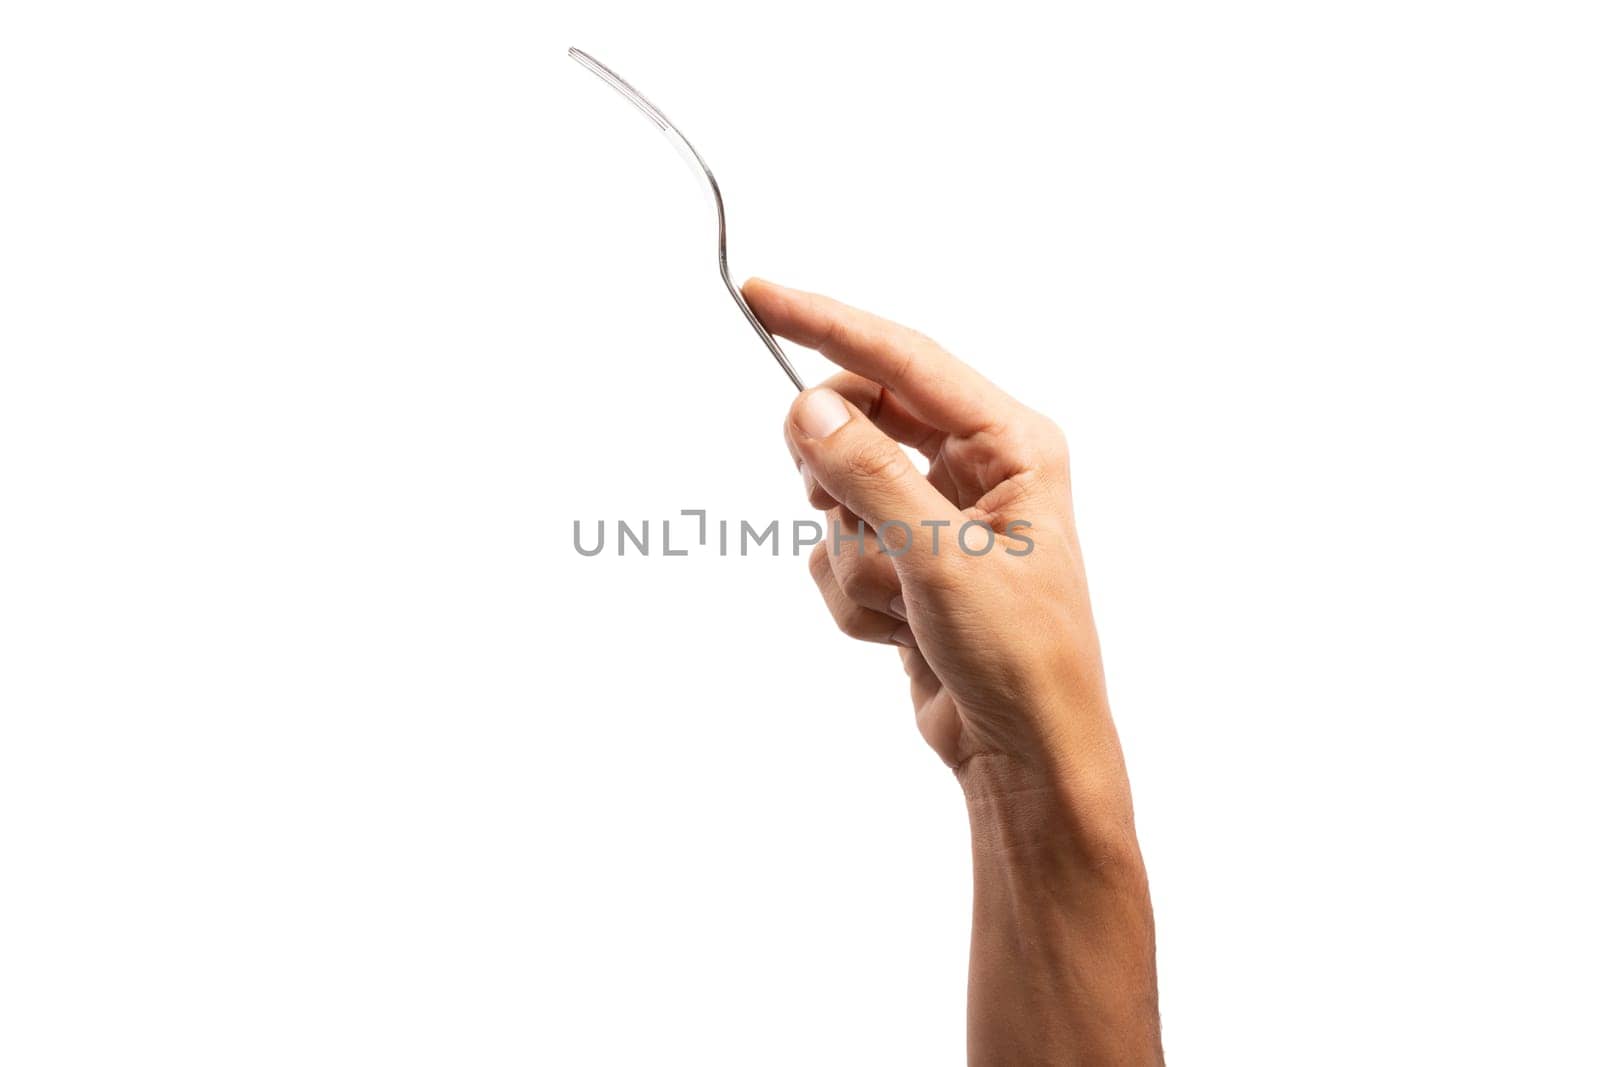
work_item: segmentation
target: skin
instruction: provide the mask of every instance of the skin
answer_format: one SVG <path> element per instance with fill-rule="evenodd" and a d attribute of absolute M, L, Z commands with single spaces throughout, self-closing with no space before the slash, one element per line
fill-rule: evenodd
<path fill-rule="evenodd" d="M 796 398 L 783 430 L 811 503 L 850 535 L 861 520 L 895 551 L 828 537 L 811 553 L 810 572 L 839 628 L 853 638 L 899 647 L 921 736 L 954 773 L 966 796 L 972 832 L 974 899 L 968 1003 L 968 1059 L 973 1065 L 1161 1063 L 1152 914 L 1124 762 L 1107 700 L 1100 653 L 1074 521 L 1066 441 L 1054 423 L 1014 400 L 922 334 L 821 296 L 753 279 L 742 288 L 749 305 L 772 333 L 819 351 L 844 371 Z M 953 539 L 968 521 L 995 530 L 995 546 L 982 556 L 960 551 Z M 965 543 L 981 550 L 988 536 L 973 526 Z M 919 472 L 901 445 L 923 454 L 928 473 Z M 935 552 L 930 523 L 944 522 Z"/>

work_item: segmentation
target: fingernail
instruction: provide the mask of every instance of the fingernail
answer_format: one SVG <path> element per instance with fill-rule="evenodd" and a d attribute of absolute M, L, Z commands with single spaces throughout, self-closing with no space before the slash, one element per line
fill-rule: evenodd
<path fill-rule="evenodd" d="M 890 614 L 899 619 L 903 620 L 907 619 L 904 596 L 896 595 L 889 603 L 887 609 Z"/>
<path fill-rule="evenodd" d="M 891 635 L 891 640 L 895 643 L 907 647 L 915 647 L 915 639 L 909 626 L 905 624 L 901 624 Z"/>
<path fill-rule="evenodd" d="M 826 438 L 849 421 L 849 414 L 841 397 L 830 389 L 818 388 L 805 395 L 796 414 L 796 422 L 801 431 L 811 438 Z"/>

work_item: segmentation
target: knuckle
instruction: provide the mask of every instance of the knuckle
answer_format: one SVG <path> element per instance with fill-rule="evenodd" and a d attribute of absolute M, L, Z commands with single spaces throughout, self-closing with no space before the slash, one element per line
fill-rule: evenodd
<path fill-rule="evenodd" d="M 841 590 L 850 600 L 863 604 L 873 591 L 876 584 L 865 566 L 858 560 L 843 561 L 837 576 Z"/>
<path fill-rule="evenodd" d="M 1043 456 L 1051 461 L 1064 463 L 1068 456 L 1068 444 L 1065 434 L 1059 425 L 1047 417 L 1040 416 L 1037 432 Z"/>
<path fill-rule="evenodd" d="M 1068 463 L 1068 446 L 1065 434 L 1055 422 L 1047 417 L 1027 409 L 1023 409 L 1019 417 L 1003 422 L 990 431 L 994 449 L 1020 468 L 1048 472 L 1064 470 Z"/>
<path fill-rule="evenodd" d="M 819 350 L 823 350 L 840 345 L 846 335 L 843 322 L 839 317 L 830 315 L 825 317 L 817 331 L 816 346 Z"/>
<path fill-rule="evenodd" d="M 875 639 L 876 633 L 869 616 L 863 611 L 858 609 L 842 611 L 836 618 L 840 631 L 851 638 L 859 640 L 870 640 Z"/>
<path fill-rule="evenodd" d="M 910 336 L 902 339 L 902 343 L 894 348 L 886 375 L 891 382 L 905 382 L 914 374 L 917 366 L 917 347 L 922 344 L 932 348 L 937 348 L 929 338 L 912 332 Z"/>
<path fill-rule="evenodd" d="M 843 459 L 843 465 L 848 476 L 858 481 L 874 481 L 899 477 L 908 462 L 898 448 L 887 442 L 877 442 L 851 450 Z"/>
<path fill-rule="evenodd" d="M 808 568 L 814 581 L 821 583 L 828 575 L 832 567 L 825 541 L 813 547 L 808 558 Z"/>

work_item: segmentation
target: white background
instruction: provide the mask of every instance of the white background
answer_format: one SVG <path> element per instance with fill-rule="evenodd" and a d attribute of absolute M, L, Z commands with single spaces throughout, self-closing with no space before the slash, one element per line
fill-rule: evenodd
<path fill-rule="evenodd" d="M 1154 891 L 1166 1042 L 1175 1064 L 1574 1062 L 1594 1055 L 1597 573 L 1595 361 L 1600 354 L 1596 27 L 1583 3 L 1118 4 L 1060 9 L 572 5 L 335 3 L 6 4 L 0 25 L 0 1059 L 7 1063 L 950 1064 L 962 1062 L 968 879 L 964 809 L 953 780 L 916 737 L 894 653 L 836 635 L 798 558 L 580 558 L 570 525 L 707 508 L 714 520 L 807 515 L 779 430 L 791 391 L 719 286 L 706 217 L 681 163 L 641 117 L 564 54 L 575 43 L 619 69 L 687 130 L 727 191 L 734 270 L 825 291 L 922 328 L 1068 430 L 1085 548 Z"/>

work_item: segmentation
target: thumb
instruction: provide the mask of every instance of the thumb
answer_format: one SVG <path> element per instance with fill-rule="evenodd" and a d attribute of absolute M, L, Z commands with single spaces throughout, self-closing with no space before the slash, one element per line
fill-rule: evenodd
<path fill-rule="evenodd" d="M 789 417 L 790 437 L 811 475 L 832 497 L 879 532 L 882 540 L 885 523 L 902 522 L 911 534 L 912 548 L 929 543 L 925 531 L 919 531 L 919 524 L 933 520 L 959 526 L 961 518 L 955 507 L 916 469 L 901 447 L 873 424 L 871 420 L 831 389 L 817 388 L 802 393 L 793 404 Z"/>

